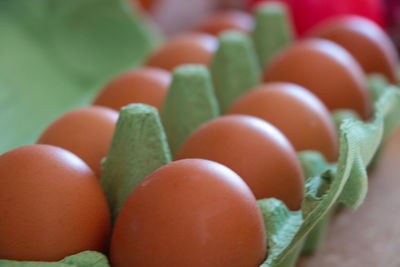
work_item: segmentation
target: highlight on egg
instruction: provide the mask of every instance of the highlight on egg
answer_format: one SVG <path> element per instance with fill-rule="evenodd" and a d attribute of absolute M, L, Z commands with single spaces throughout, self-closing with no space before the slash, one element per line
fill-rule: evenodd
<path fill-rule="evenodd" d="M 262 216 L 254 196 L 244 181 L 234 172 L 228 168 L 218 163 L 201 159 L 185 159 L 172 162 L 163 166 L 152 173 L 142 181 L 130 195 L 117 218 L 112 235 L 110 254 L 111 263 L 113 267 L 138 266 L 180 266 L 203 267 L 209 266 L 222 267 L 230 266 L 234 267 L 259 266 L 266 259 L 266 234 Z"/>
<path fill-rule="evenodd" d="M 177 153 L 176 159 L 193 158 L 199 158 L 212 160 L 227 166 L 237 173 L 248 185 L 257 199 L 269 198 L 273 197 L 279 199 L 285 203 L 289 209 L 294 210 L 300 209 L 304 193 L 304 185 L 305 181 L 300 163 L 293 147 L 287 139 L 279 130 L 269 123 L 256 117 L 244 115 L 227 115 L 213 120 L 206 123 L 201 126 L 187 138 Z"/>
<path fill-rule="evenodd" d="M 356 111 L 364 120 L 370 117 L 372 109 L 370 98 L 366 83 L 366 77 L 361 67 L 351 54 L 346 50 L 337 44 L 328 40 L 318 39 L 307 39 L 296 43 L 279 53 L 265 66 L 263 78 L 265 82 L 288 82 L 298 84 L 308 89 L 320 99 L 331 111 L 339 109 L 350 109 Z"/>
<path fill-rule="evenodd" d="M 337 160 L 338 154 L 338 137 L 335 125 L 328 110 L 320 100 L 313 94 L 305 88 L 295 84 L 279 82 L 273 83 L 265 83 L 243 95 L 232 104 L 226 114 L 241 114 L 254 116 L 262 119 L 270 123 L 279 129 L 288 139 L 297 151 L 312 150 L 322 153 L 327 160 L 333 162 Z"/>
<path fill-rule="evenodd" d="M 130 104 L 137 103 L 147 104 L 156 108 L 160 111 L 162 107 L 169 86 L 171 82 L 171 73 L 162 69 L 146 67 L 142 67 L 137 69 L 127 72 L 117 77 L 107 84 L 99 93 L 93 102 L 93 105 L 103 106 L 111 108 L 118 111 L 123 107 Z"/>
<path fill-rule="evenodd" d="M 50 124 L 41 135 L 37 141 L 38 144 L 45 144 L 57 146 L 65 149 L 75 154 L 87 163 L 95 173 L 99 179 L 101 175 L 101 161 L 107 154 L 118 118 L 118 112 L 109 108 L 97 106 L 92 106 L 75 109 L 67 112 Z"/>
<path fill-rule="evenodd" d="M 0 215 L 0 258 L 4 259 L 24 261 L 58 261 L 68 256 L 87 250 L 92 250 L 105 253 L 108 246 L 110 227 L 110 215 L 108 205 L 103 191 L 94 173 L 80 158 L 68 151 L 54 146 L 36 144 L 20 147 L 0 155 Z"/>
<path fill-rule="evenodd" d="M 335 18 L 324 21 L 317 25 L 309 32 L 307 36 L 326 39 L 335 42 L 347 50 L 358 62 L 367 74 L 379 73 L 385 76 L 388 81 L 394 84 L 398 83 L 397 71 L 399 62 L 399 57 L 396 48 L 388 35 L 374 22 L 365 18 L 350 15 Z"/>

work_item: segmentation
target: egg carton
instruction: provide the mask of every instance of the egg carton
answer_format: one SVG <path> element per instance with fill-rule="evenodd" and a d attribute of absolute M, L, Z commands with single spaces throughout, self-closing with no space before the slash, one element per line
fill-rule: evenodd
<path fill-rule="evenodd" d="M 125 201 L 134 188 L 149 174 L 172 160 L 172 156 L 190 133 L 202 124 L 219 116 L 235 98 L 261 82 L 261 74 L 259 60 L 266 61 L 282 48 L 290 44 L 292 39 L 285 9 L 279 5 L 261 6 L 256 15 L 256 26 L 253 36 L 231 31 L 219 36 L 220 44 L 210 68 L 197 65 L 184 65 L 176 69 L 161 114 L 155 108 L 141 104 L 132 104 L 121 109 L 120 114 L 108 155 L 103 162 L 103 172 L 100 182 L 104 190 L 111 209 L 112 220 L 115 221 Z M 340 151 L 337 163 L 328 163 L 320 153 L 313 151 L 306 151 L 298 154 L 306 178 L 306 192 L 300 211 L 290 211 L 282 201 L 273 198 L 258 200 L 258 204 L 263 216 L 268 240 L 268 256 L 262 267 L 285 267 L 294 266 L 299 255 L 303 252 L 314 252 L 322 241 L 326 225 L 338 205 L 346 205 L 354 210 L 361 205 L 367 193 L 368 185 L 367 167 L 372 165 L 379 154 L 379 149 L 384 139 L 399 124 L 400 100 L 400 89 L 387 83 L 380 75 L 370 77 L 368 84 L 374 103 L 374 114 L 370 120 L 365 122 L 358 119 L 351 111 L 341 111 L 332 114 L 339 130 L 340 140 Z M 98 252 L 86 251 L 65 258 L 59 262 L 24 262 L 0 260 L 0 266 L 56 266 L 110 266 L 106 256 Z"/>

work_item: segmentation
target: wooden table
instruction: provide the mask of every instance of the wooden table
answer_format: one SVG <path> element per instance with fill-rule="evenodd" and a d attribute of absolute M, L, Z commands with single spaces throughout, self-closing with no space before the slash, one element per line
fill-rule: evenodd
<path fill-rule="evenodd" d="M 370 172 L 369 189 L 366 199 L 362 206 L 355 212 L 346 208 L 335 215 L 329 227 L 325 242 L 316 254 L 309 256 L 303 256 L 296 267 L 400 267 L 400 128 L 398 128 L 387 141 L 382 154 L 380 160 L 374 169 Z"/>

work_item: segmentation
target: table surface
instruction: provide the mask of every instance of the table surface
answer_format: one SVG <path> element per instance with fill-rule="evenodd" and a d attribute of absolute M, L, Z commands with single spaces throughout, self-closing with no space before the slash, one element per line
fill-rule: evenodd
<path fill-rule="evenodd" d="M 400 267 L 400 127 L 387 140 L 378 163 L 369 175 L 369 190 L 365 201 L 361 207 L 355 212 L 348 209 L 343 209 L 336 214 L 331 222 L 324 242 L 322 246 L 314 255 L 304 256 L 298 262 L 297 267 L 359 267 L 363 266 L 374 267 Z"/>

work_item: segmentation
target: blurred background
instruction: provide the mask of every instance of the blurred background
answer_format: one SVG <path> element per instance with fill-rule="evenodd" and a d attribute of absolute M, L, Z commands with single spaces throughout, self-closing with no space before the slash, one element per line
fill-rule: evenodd
<path fill-rule="evenodd" d="M 251 12 L 254 7 L 261 2 L 278 1 L 288 4 L 297 32 L 300 36 L 319 22 L 327 18 L 347 14 L 354 14 L 366 17 L 375 21 L 389 32 L 399 47 L 400 41 L 400 0 L 321 0 L 317 1 L 311 0 L 199 0 L 130 0 L 134 6 L 138 6 L 145 12 L 149 14 L 154 21 L 162 30 L 167 35 L 176 34 L 176 33 L 189 30 L 193 27 L 206 16 L 217 10 L 230 9 L 234 8 L 244 10 Z"/>
<path fill-rule="evenodd" d="M 109 80 L 119 74 L 140 65 L 154 48 L 161 44 L 162 40 L 179 33 L 191 30 L 204 18 L 217 10 L 236 9 L 251 13 L 253 7 L 264 0 L 68 0 L 0 0 L 0 59 L 0 154 L 17 146 L 33 143 L 46 126 L 53 120 L 64 112 L 78 106 L 88 104 L 99 89 Z M 400 0 L 280 0 L 288 5 L 295 30 L 298 36 L 302 35 L 315 24 L 326 18 L 343 14 L 358 14 L 372 19 L 388 32 L 398 46 L 400 42 Z"/>
<path fill-rule="evenodd" d="M 161 44 L 163 39 L 192 29 L 207 16 L 219 10 L 236 9 L 251 13 L 254 7 L 264 0 L 63 0 L 0 0 L 0 154 L 15 147 L 33 143 L 48 124 L 67 110 L 90 103 L 94 96 L 110 79 L 127 70 L 139 66 L 147 57 L 154 48 Z M 371 251 L 378 255 L 398 255 L 396 250 L 400 244 L 400 235 L 392 231 L 394 224 L 399 233 L 400 229 L 393 221 L 400 220 L 398 212 L 387 211 L 394 216 L 389 220 L 380 215 L 392 203 L 398 203 L 398 192 L 386 193 L 386 199 L 381 198 L 383 192 L 389 192 L 399 180 L 391 174 L 400 172 L 400 163 L 388 164 L 377 170 L 375 176 L 380 179 L 387 178 L 385 184 L 372 179 L 373 186 L 366 203 L 355 216 L 348 212 L 335 221 L 336 225 L 328 236 L 328 240 L 319 257 L 314 257 L 313 263 L 304 263 L 300 266 L 327 266 L 320 263 L 330 261 L 331 266 L 344 266 L 336 263 L 336 258 L 329 258 L 326 254 L 335 250 L 346 259 L 354 258 L 354 264 L 345 266 L 400 266 L 399 258 L 389 259 L 385 265 L 370 264 Z M 389 33 L 400 50 L 400 0 L 280 0 L 287 4 L 296 34 L 300 37 L 318 22 L 330 17 L 347 14 L 356 14 L 373 20 Z M 367 232 L 354 237 L 350 236 L 361 228 Z M 372 239 L 376 244 L 372 250 L 367 246 Z M 400 147 L 400 136 L 395 143 Z M 364 263 L 360 265 L 360 259 L 365 259 Z M 385 224 L 383 228 L 373 227 Z M 349 227 L 352 221 L 358 222 Z M 370 226 L 365 228 L 365 221 Z M 392 172 L 387 171 L 391 165 Z"/>

